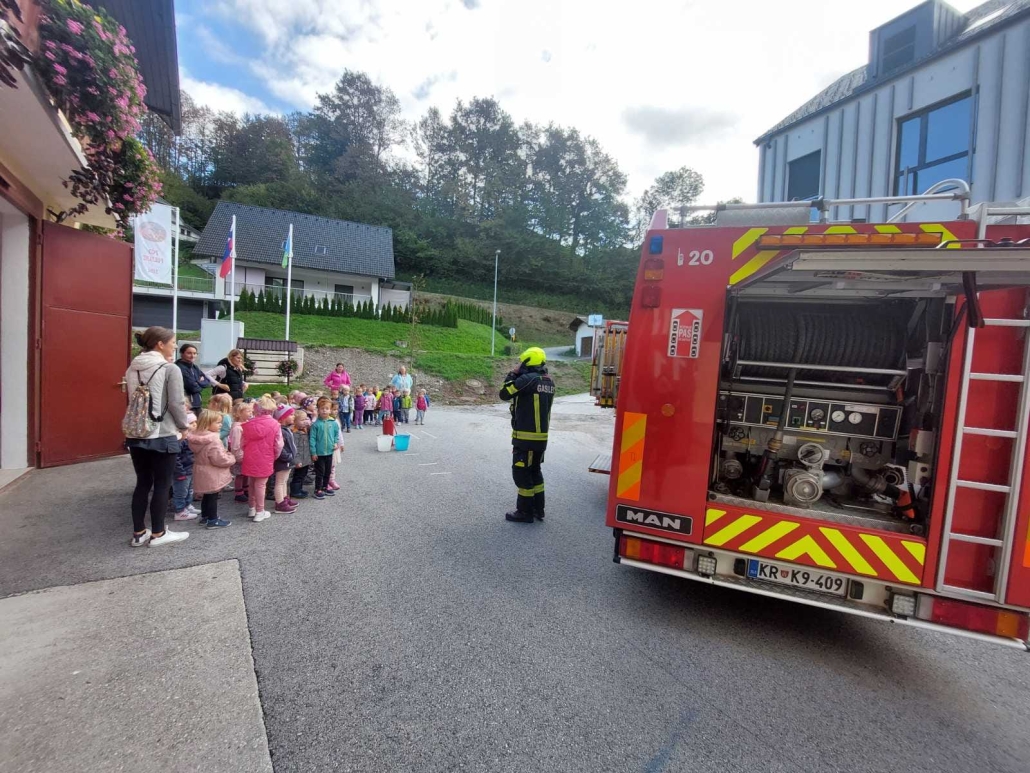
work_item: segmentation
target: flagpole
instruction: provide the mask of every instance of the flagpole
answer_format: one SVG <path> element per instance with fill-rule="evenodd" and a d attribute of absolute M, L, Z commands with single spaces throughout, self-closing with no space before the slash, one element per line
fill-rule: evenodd
<path fill-rule="evenodd" d="M 287 268 L 286 295 L 285 341 L 289 341 L 290 331 L 290 316 L 292 292 L 292 262 L 293 252 L 292 247 L 293 225 L 292 222 L 289 227 L 289 233 L 287 243 L 287 257 L 288 261 Z"/>
<path fill-rule="evenodd" d="M 172 298 L 173 302 L 172 327 L 173 332 L 177 333 L 178 317 L 178 288 L 179 238 L 181 225 L 180 220 L 180 208 L 174 208 L 175 216 L 175 227 L 172 251 L 173 269 L 173 289 Z"/>
<path fill-rule="evenodd" d="M 231 229 L 232 246 L 230 251 L 231 269 L 231 280 L 230 311 L 231 335 L 235 336 L 234 316 L 235 298 L 235 277 L 236 261 L 235 256 L 236 220 L 236 216 L 233 214 Z"/>

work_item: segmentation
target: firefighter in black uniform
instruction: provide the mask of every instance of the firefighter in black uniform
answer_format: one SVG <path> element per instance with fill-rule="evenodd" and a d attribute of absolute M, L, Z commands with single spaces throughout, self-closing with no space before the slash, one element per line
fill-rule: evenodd
<path fill-rule="evenodd" d="M 519 367 L 508 373 L 500 392 L 501 400 L 510 401 L 513 452 L 512 475 L 518 490 L 516 510 L 505 515 L 508 521 L 532 523 L 534 518 L 543 520 L 545 516 L 544 480 L 541 468 L 547 443 L 549 420 L 556 387 L 545 366 L 546 353 L 538 347 L 531 347 L 521 354 Z"/>

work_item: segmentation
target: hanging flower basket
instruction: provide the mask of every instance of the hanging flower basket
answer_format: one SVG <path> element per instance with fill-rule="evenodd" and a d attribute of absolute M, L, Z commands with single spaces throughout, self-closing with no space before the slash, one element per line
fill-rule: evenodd
<path fill-rule="evenodd" d="M 146 108 L 144 102 L 146 92 L 132 45 L 124 29 L 104 11 L 74 0 L 45 0 L 43 17 L 40 24 L 41 48 L 36 60 L 36 69 L 57 107 L 65 114 L 74 133 L 83 144 L 89 167 L 73 172 L 66 184 L 83 203 L 59 215 L 59 219 L 84 212 L 90 205 L 100 205 L 124 227 L 131 216 L 146 211 L 160 193 L 157 165 L 149 151 L 136 138 Z"/>

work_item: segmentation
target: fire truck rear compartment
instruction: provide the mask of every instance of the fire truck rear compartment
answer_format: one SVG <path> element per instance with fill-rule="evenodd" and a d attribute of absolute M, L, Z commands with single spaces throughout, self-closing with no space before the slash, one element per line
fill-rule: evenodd
<path fill-rule="evenodd" d="M 793 515 L 920 535 L 925 531 L 933 473 L 931 464 L 943 391 L 943 360 L 955 308 L 939 297 L 886 300 L 771 299 L 734 297 L 728 305 L 710 482 L 710 500 Z"/>

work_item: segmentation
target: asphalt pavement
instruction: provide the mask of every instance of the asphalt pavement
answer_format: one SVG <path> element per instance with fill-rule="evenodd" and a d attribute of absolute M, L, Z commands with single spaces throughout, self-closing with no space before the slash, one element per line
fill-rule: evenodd
<path fill-rule="evenodd" d="M 1015 651 L 954 637 L 905 629 L 617 566 L 611 562 L 613 537 L 603 523 L 608 477 L 587 473 L 587 465 L 612 443 L 612 417 L 579 398 L 558 403 L 546 460 L 547 520 L 530 525 L 507 523 L 502 514 L 514 504 L 505 407 L 432 409 L 407 454 L 375 452 L 375 429 L 349 434 L 339 496 L 259 524 L 246 523 L 236 505 L 223 507 L 237 521 L 225 532 L 196 531 L 183 545 L 139 551 L 127 547 L 131 468 L 125 459 L 34 472 L 0 495 L 0 594 L 238 558 L 258 683 L 274 770 L 317 771 L 866 771 L 1026 773 L 1030 765 L 1030 658 Z"/>

